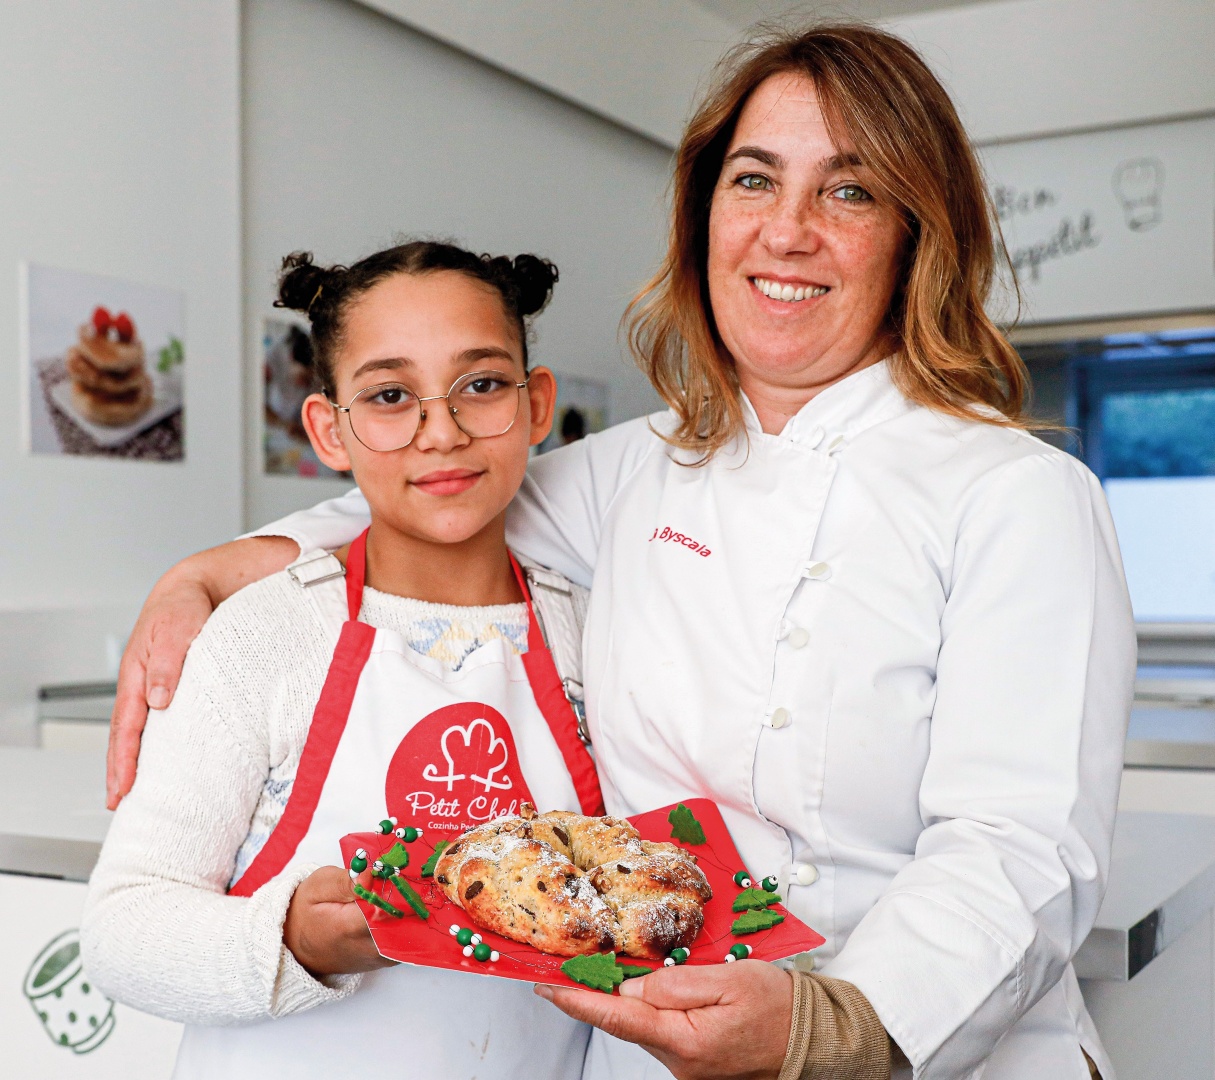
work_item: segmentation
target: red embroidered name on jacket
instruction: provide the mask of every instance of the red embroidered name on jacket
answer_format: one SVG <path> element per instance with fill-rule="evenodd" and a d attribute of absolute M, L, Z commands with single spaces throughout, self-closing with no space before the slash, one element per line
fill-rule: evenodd
<path fill-rule="evenodd" d="M 656 528 L 649 542 L 658 541 L 681 545 L 706 558 L 711 554 L 711 550 L 687 535 L 673 530 L 667 526 Z"/>

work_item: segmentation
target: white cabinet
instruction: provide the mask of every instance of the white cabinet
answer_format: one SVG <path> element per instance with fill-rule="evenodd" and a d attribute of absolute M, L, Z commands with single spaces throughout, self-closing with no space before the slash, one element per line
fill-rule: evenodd
<path fill-rule="evenodd" d="M 133 1080 L 166 1080 L 171 1075 L 182 1027 L 114 1003 L 92 984 L 80 961 L 76 934 L 86 891 L 85 884 L 14 874 L 0 874 L 0 1041 L 4 1056 L 1 1071 L 7 1080 Z"/>

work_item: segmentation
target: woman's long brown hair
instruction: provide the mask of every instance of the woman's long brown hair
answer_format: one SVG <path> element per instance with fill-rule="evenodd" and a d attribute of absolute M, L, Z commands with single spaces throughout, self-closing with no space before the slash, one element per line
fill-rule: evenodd
<path fill-rule="evenodd" d="M 834 141 L 851 143 L 875 180 L 875 196 L 900 212 L 909 233 L 903 269 L 887 327 L 898 348 L 890 364 L 895 383 L 909 400 L 957 417 L 1017 427 L 1030 426 L 1025 413 L 1028 375 L 1020 357 L 986 313 L 985 304 L 994 281 L 999 232 L 978 162 L 949 96 L 918 54 L 898 37 L 864 25 L 840 23 L 799 32 L 777 31 L 733 49 L 720 64 L 712 87 L 687 126 L 676 156 L 669 248 L 661 268 L 625 311 L 629 345 L 637 362 L 680 421 L 667 441 L 707 459 L 745 428 L 734 365 L 713 321 L 707 283 L 709 215 L 712 197 L 736 122 L 750 94 L 770 76 L 794 71 L 813 80 Z"/>

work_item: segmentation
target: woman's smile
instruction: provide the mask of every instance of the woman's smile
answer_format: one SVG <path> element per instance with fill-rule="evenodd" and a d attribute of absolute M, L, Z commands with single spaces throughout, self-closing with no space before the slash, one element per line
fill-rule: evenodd
<path fill-rule="evenodd" d="M 784 304 L 799 303 L 825 296 L 830 290 L 830 286 L 808 282 L 776 277 L 751 276 L 747 279 L 764 297 Z"/>

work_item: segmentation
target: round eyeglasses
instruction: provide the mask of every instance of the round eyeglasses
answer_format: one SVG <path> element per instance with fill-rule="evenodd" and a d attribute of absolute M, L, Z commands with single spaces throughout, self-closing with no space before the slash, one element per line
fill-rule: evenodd
<path fill-rule="evenodd" d="M 496 371 L 478 371 L 463 375 L 454 382 L 446 395 L 420 397 L 406 386 L 395 382 L 370 386 L 357 393 L 345 408 L 330 400 L 334 409 L 347 413 L 354 435 L 368 449 L 378 452 L 389 452 L 404 448 L 412 442 L 426 417 L 424 402 L 446 400 L 449 413 L 459 429 L 471 438 L 489 438 L 504 434 L 512 427 L 517 417 L 523 390 L 527 387 L 530 376 L 517 383 L 505 373 Z"/>

